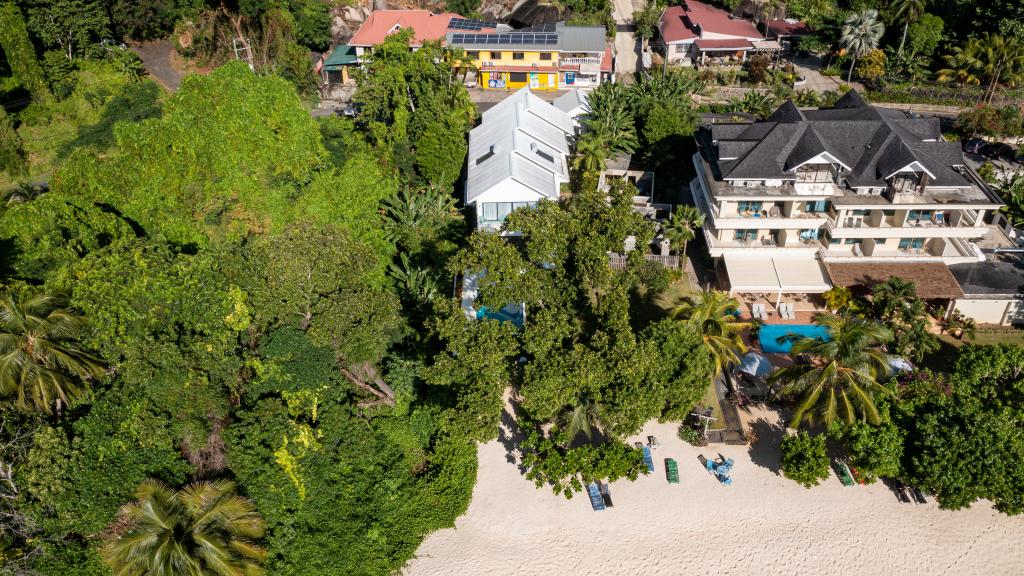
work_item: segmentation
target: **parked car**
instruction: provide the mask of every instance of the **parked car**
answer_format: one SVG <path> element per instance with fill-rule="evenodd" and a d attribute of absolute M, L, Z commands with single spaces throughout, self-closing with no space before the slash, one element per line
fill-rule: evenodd
<path fill-rule="evenodd" d="M 984 140 L 978 139 L 971 139 L 963 142 L 963 151 L 973 154 L 979 154 L 982 148 L 987 144 Z"/>
<path fill-rule="evenodd" d="M 1002 158 L 1011 159 L 1014 157 L 1014 150 L 1010 145 L 1003 143 L 991 143 L 982 147 L 981 154 L 987 157 L 994 159 Z"/>
<path fill-rule="evenodd" d="M 361 105 L 354 103 L 350 103 L 343 108 L 339 110 L 339 114 L 345 117 L 354 118 L 360 114 L 361 110 Z"/>

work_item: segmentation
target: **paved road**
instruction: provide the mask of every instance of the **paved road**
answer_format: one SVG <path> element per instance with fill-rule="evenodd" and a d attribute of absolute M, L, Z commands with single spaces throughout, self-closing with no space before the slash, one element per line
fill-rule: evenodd
<path fill-rule="evenodd" d="M 614 0 L 613 17 L 617 25 L 614 45 L 615 63 L 615 71 L 617 75 L 625 75 L 630 76 L 635 73 L 640 65 L 640 44 L 634 34 L 633 17 L 633 5 L 632 0 Z"/>
<path fill-rule="evenodd" d="M 158 82 L 171 91 L 177 90 L 181 83 L 183 76 L 171 63 L 171 56 L 174 50 L 173 42 L 168 39 L 164 39 L 139 44 L 135 44 L 130 47 L 142 60 L 147 72 Z"/>

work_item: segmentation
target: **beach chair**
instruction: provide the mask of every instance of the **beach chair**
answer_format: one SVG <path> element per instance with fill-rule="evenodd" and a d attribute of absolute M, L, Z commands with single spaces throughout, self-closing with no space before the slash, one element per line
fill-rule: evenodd
<path fill-rule="evenodd" d="M 593 482 L 588 485 L 588 491 L 591 503 L 594 510 L 597 511 L 605 510 L 606 506 L 598 484 Z"/>
<path fill-rule="evenodd" d="M 836 459 L 833 463 L 834 469 L 843 486 L 847 487 L 855 485 L 855 481 L 851 472 L 846 463 Z"/>
<path fill-rule="evenodd" d="M 647 468 L 648 472 L 654 472 L 655 469 L 651 452 L 650 447 L 642 446 L 643 457 L 644 461 Z"/>
<path fill-rule="evenodd" d="M 667 479 L 670 484 L 675 484 L 679 483 L 679 479 L 678 470 L 677 464 L 675 460 L 671 458 L 666 458 L 665 461 L 666 475 Z"/>

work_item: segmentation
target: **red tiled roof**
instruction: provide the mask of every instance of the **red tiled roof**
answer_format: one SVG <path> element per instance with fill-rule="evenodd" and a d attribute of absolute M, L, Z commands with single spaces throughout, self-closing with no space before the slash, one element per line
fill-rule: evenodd
<path fill-rule="evenodd" d="M 699 27 L 703 34 L 711 33 L 739 38 L 761 38 L 760 34 L 752 23 L 746 20 L 732 18 L 727 11 L 707 5 L 696 0 L 685 0 L 684 5 L 669 7 L 663 12 L 661 20 L 661 29 L 662 37 L 665 42 L 675 42 L 699 37 L 691 27 Z"/>
<path fill-rule="evenodd" d="M 660 30 L 663 41 L 668 42 L 675 42 L 698 38 L 697 34 L 690 29 L 686 21 L 684 21 L 684 12 L 682 6 L 674 6 L 666 8 L 662 14 L 660 24 Z"/>
<path fill-rule="evenodd" d="M 439 40 L 444 41 L 449 22 L 453 18 L 462 18 L 458 14 L 450 13 L 434 14 L 427 10 L 376 10 L 371 13 L 347 44 L 354 46 L 373 46 L 383 43 L 388 35 L 401 29 L 413 28 L 415 35 L 411 46 L 421 46 L 426 40 Z"/>
<path fill-rule="evenodd" d="M 749 41 L 742 39 L 729 39 L 713 40 L 698 39 L 694 43 L 699 50 L 717 50 L 722 49 L 749 50 L 754 47 Z"/>
<path fill-rule="evenodd" d="M 811 29 L 806 23 L 790 19 L 791 20 L 771 20 L 766 23 L 769 38 L 800 35 L 813 33 Z"/>

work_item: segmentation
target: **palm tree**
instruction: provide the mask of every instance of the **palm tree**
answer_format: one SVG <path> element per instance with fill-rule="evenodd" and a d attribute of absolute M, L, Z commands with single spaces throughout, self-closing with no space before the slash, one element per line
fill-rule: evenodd
<path fill-rule="evenodd" d="M 677 205 L 676 210 L 671 214 L 669 219 L 662 224 L 662 233 L 669 242 L 672 248 L 679 250 L 681 267 L 685 258 L 687 244 L 696 237 L 696 230 L 704 225 L 705 217 L 696 207 L 689 205 Z"/>
<path fill-rule="evenodd" d="M 988 82 L 988 87 L 985 92 L 984 101 L 990 103 L 1001 81 L 1011 85 L 1016 83 L 1024 72 L 1024 46 L 1018 37 L 1004 37 L 998 34 L 985 32 L 974 46 L 973 60 L 980 76 L 986 78 Z"/>
<path fill-rule="evenodd" d="M 587 132 L 580 137 L 576 144 L 575 157 L 573 163 L 573 167 L 578 171 L 588 174 L 597 174 L 604 169 L 605 161 L 608 157 L 609 153 L 608 147 L 602 135 L 596 132 Z"/>
<path fill-rule="evenodd" d="M 857 58 L 875 50 L 884 32 L 884 26 L 878 19 L 878 11 L 873 9 L 868 9 L 858 13 L 854 14 L 847 18 L 841 28 L 840 45 L 850 51 L 853 57 L 848 75 L 847 82 L 851 81 L 853 71 Z"/>
<path fill-rule="evenodd" d="M 59 410 L 81 396 L 85 390 L 84 384 L 103 375 L 104 367 L 100 360 L 80 348 L 79 340 L 84 328 L 84 318 L 68 308 L 65 297 L 42 294 L 29 295 L 8 293 L 0 299 L 0 394 L 6 397 L 15 397 L 17 407 L 24 411 L 34 410 L 50 415 L 52 406 Z"/>
<path fill-rule="evenodd" d="M 964 45 L 953 46 L 953 52 L 943 57 L 947 67 L 937 72 L 937 81 L 942 82 L 954 82 L 962 86 L 973 85 L 980 85 L 981 79 L 975 74 L 978 67 L 974 54 L 978 51 L 979 41 L 975 38 L 971 38 Z"/>
<path fill-rule="evenodd" d="M 984 80 L 988 85 L 981 100 L 989 104 L 993 98 L 1000 82 L 1012 85 L 1016 84 L 1024 73 L 1024 47 L 1020 38 L 1014 37 L 1004 37 L 998 34 L 985 32 L 978 38 L 972 38 L 962 47 L 956 47 L 953 52 L 944 58 L 948 68 L 938 71 L 938 80 L 945 82 L 954 81 L 963 85 L 971 84 L 978 85 Z"/>
<path fill-rule="evenodd" d="M 879 318 L 885 320 L 890 320 L 894 318 L 898 311 L 902 310 L 918 300 L 916 292 L 916 286 L 914 282 L 905 280 L 901 277 L 891 276 L 885 281 L 876 285 L 872 291 L 872 303 Z"/>
<path fill-rule="evenodd" d="M 585 397 L 580 399 L 577 405 L 564 411 L 561 418 L 561 424 L 570 444 L 581 434 L 589 441 L 593 440 L 595 431 L 607 436 L 609 428 L 607 414 L 601 404 L 589 398 Z"/>
<path fill-rule="evenodd" d="M 599 134 L 612 153 L 633 153 L 638 145 L 635 122 L 632 110 L 632 95 L 629 87 L 620 83 L 604 83 L 590 93 L 587 97 L 583 122 L 586 131 Z"/>
<path fill-rule="evenodd" d="M 802 356 L 810 357 L 811 363 L 797 364 L 776 370 L 769 378 L 770 383 L 783 382 L 783 393 L 797 393 L 803 396 L 790 424 L 795 429 L 803 422 L 814 423 L 813 411 L 816 407 L 825 425 L 829 425 L 838 416 L 848 423 L 854 422 L 858 416 L 873 424 L 880 423 L 879 413 L 874 403 L 873 394 L 885 392 L 885 388 L 877 382 L 877 377 L 888 370 L 888 356 L 877 348 L 892 338 L 892 333 L 883 325 L 871 321 L 839 315 L 820 313 L 814 317 L 814 323 L 828 330 L 831 338 L 798 336 L 788 338 L 793 342 L 790 354 L 795 358 Z"/>
<path fill-rule="evenodd" d="M 925 11 L 927 0 L 895 0 L 891 7 L 895 17 L 905 19 L 903 32 L 900 44 L 898 50 L 898 54 L 902 54 L 907 34 L 909 23 L 916 21 L 921 18 Z"/>
<path fill-rule="evenodd" d="M 708 289 L 696 296 L 689 298 L 672 312 L 673 317 L 684 319 L 690 327 L 701 335 L 704 345 L 714 361 L 714 377 L 719 376 L 728 365 L 738 363 L 740 354 L 747 350 L 738 331 L 745 325 L 736 321 L 733 311 L 739 309 L 739 302 L 723 292 Z"/>
<path fill-rule="evenodd" d="M 137 500 L 120 508 L 120 521 L 125 527 L 107 539 L 101 551 L 104 559 L 117 576 L 256 576 L 264 573 L 260 565 L 267 553 L 254 542 L 264 535 L 265 523 L 252 502 L 235 494 L 235 484 L 229 481 L 197 482 L 175 491 L 157 480 L 146 479 L 136 492 Z"/>

